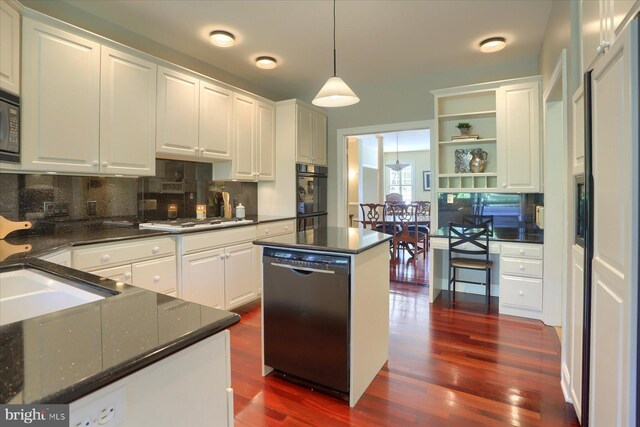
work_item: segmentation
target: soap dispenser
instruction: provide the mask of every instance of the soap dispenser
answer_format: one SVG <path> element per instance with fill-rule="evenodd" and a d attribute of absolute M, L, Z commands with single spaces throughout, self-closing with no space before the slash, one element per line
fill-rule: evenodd
<path fill-rule="evenodd" d="M 239 203 L 236 207 L 236 218 L 241 220 L 245 218 L 245 207 L 241 204 L 243 203 Z"/>

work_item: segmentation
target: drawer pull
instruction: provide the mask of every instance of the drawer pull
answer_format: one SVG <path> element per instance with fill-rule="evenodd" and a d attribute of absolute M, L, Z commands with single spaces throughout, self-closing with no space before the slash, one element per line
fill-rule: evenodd
<path fill-rule="evenodd" d="M 521 296 L 524 296 L 524 291 L 521 290 L 517 293 Z"/>
<path fill-rule="evenodd" d="M 521 270 L 525 270 L 525 269 L 524 265 L 520 264 L 522 265 L 519 265 L 519 269 Z"/>
<path fill-rule="evenodd" d="M 132 277 L 132 273 L 128 272 L 124 274 L 124 278 L 126 279 L 130 279 Z"/>
<path fill-rule="evenodd" d="M 265 234 L 269 234 L 269 229 L 265 229 Z"/>
<path fill-rule="evenodd" d="M 153 248 L 152 251 L 153 254 L 157 254 L 160 250 L 161 249 L 157 246 Z"/>
<path fill-rule="evenodd" d="M 108 255 L 104 255 L 101 257 L 101 261 L 103 262 L 107 262 L 110 261 L 111 258 L 110 255 L 106 254 Z"/>
<path fill-rule="evenodd" d="M 523 255 L 525 254 L 525 250 L 524 249 L 520 249 L 519 252 L 522 256 Z"/>
<path fill-rule="evenodd" d="M 289 230 L 289 226 L 285 226 L 284 228 L 285 230 Z"/>
<path fill-rule="evenodd" d="M 153 281 L 157 283 L 158 282 L 160 281 L 160 277 L 161 276 L 157 275 L 153 277 Z"/>

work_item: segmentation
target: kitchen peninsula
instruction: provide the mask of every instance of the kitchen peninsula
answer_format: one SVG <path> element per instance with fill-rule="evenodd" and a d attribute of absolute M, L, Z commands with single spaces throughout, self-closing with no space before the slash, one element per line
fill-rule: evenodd
<path fill-rule="evenodd" d="M 388 359 L 389 323 L 389 241 L 391 236 L 368 230 L 349 228 L 328 227 L 258 240 L 254 244 L 263 246 L 262 302 L 263 330 L 263 376 L 275 369 L 278 373 L 304 380 L 321 389 L 348 397 L 350 406 L 354 406 Z"/>

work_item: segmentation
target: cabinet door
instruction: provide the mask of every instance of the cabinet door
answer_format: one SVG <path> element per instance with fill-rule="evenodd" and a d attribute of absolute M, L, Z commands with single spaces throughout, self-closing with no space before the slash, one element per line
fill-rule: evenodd
<path fill-rule="evenodd" d="M 0 89 L 19 95 L 20 93 L 20 17 L 19 13 L 5 2 L 0 0 Z"/>
<path fill-rule="evenodd" d="M 103 277 L 128 284 L 132 284 L 132 270 L 130 264 L 126 264 L 126 265 L 104 269 L 100 270 L 90 271 L 90 273 L 98 276 Z"/>
<path fill-rule="evenodd" d="M 256 279 L 255 271 L 254 248 L 251 243 L 247 243 L 229 247 L 225 249 L 225 295 L 226 305 L 225 309 L 231 309 L 257 298 L 257 290 L 259 286 L 255 283 Z"/>
<path fill-rule="evenodd" d="M 603 30 L 601 27 L 601 4 L 602 0 L 580 0 L 581 29 L 582 53 L 582 70 L 586 71 L 593 62 L 598 54 L 597 51 L 602 40 L 601 35 Z"/>
<path fill-rule="evenodd" d="M 91 41 L 24 17 L 23 24 L 23 62 L 22 131 L 23 169 L 65 172 L 91 173 L 99 171 L 100 63 L 100 45 Z"/>
<path fill-rule="evenodd" d="M 193 77 L 171 70 L 159 66 L 158 71 L 157 119 L 157 129 L 156 152 L 176 155 L 182 157 L 196 157 L 198 153 L 199 94 L 199 81 Z"/>
<path fill-rule="evenodd" d="M 199 152 L 202 157 L 227 160 L 231 160 L 233 95 L 230 90 L 206 82 L 200 81 L 200 88 Z"/>
<path fill-rule="evenodd" d="M 499 172 L 500 185 L 503 191 L 536 192 L 540 191 L 540 145 L 539 136 L 540 132 L 539 95 L 538 82 L 534 82 L 501 87 L 497 94 L 497 115 L 499 162 L 502 166 Z"/>
<path fill-rule="evenodd" d="M 225 274 L 224 249 L 216 249 L 189 255 L 182 256 L 182 293 L 181 298 L 190 301 L 216 308 L 223 309 L 225 302 L 225 293 L 224 284 Z"/>
<path fill-rule="evenodd" d="M 572 121 L 572 167 L 574 175 L 583 174 L 584 169 L 584 105 L 583 89 L 581 85 L 580 87 L 573 96 Z"/>
<path fill-rule="evenodd" d="M 259 181 L 274 181 L 275 179 L 275 107 L 266 103 L 258 102 L 256 110 L 257 114 L 256 148 L 257 158 L 256 162 Z"/>
<path fill-rule="evenodd" d="M 622 28 L 620 26 L 624 19 L 634 6 L 636 4 L 636 0 L 607 0 L 610 4 L 609 8 L 610 12 L 611 28 L 612 37 L 616 37 L 620 32 Z"/>
<path fill-rule="evenodd" d="M 156 92 L 156 65 L 137 57 L 106 47 L 102 47 L 101 76 L 100 144 L 100 172 L 107 173 L 142 175 L 155 175 Z"/>
<path fill-rule="evenodd" d="M 143 262 L 132 264 L 133 281 L 132 285 L 156 292 L 161 293 L 171 293 L 176 291 L 177 274 L 176 269 L 176 258 L 174 256 L 165 258 Z"/>
<path fill-rule="evenodd" d="M 255 110 L 256 100 L 243 95 L 234 94 L 234 133 L 234 153 L 233 166 L 235 179 L 252 180 L 256 180 L 254 163 L 255 155 Z"/>
<path fill-rule="evenodd" d="M 298 163 L 313 163 L 313 111 L 297 104 L 296 109 L 296 130 L 297 152 L 296 158 Z"/>
<path fill-rule="evenodd" d="M 313 117 L 313 163 L 317 165 L 326 166 L 327 164 L 327 116 L 318 112 L 314 112 Z"/>
<path fill-rule="evenodd" d="M 582 368 L 583 316 L 584 286 L 583 282 L 584 272 L 584 251 L 578 246 L 574 245 L 572 249 L 572 268 L 570 284 L 570 288 L 568 291 L 567 300 L 570 304 L 570 324 L 567 332 L 569 335 L 569 356 L 568 354 L 571 384 L 570 385 L 570 394 L 574 408 L 580 419 L 582 391 Z"/>

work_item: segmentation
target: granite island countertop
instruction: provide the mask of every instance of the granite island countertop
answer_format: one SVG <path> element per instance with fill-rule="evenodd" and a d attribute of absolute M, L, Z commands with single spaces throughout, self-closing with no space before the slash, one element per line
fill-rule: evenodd
<path fill-rule="evenodd" d="M 69 403 L 97 390 L 225 329 L 239 321 L 240 315 L 185 301 L 40 260 L 33 258 L 0 264 L 0 271 L 31 268 L 68 279 L 78 281 L 109 295 L 103 299 L 41 316 L 0 326 L 0 403 Z"/>
<path fill-rule="evenodd" d="M 544 244 L 544 234 L 542 230 L 536 231 L 522 231 L 517 228 L 494 228 L 493 235 L 489 237 L 489 241 L 499 241 L 512 242 L 525 243 Z M 430 235 L 430 238 L 448 238 L 448 226 L 440 227 L 440 228 Z"/>
<path fill-rule="evenodd" d="M 253 242 L 256 245 L 287 248 L 291 249 L 356 254 L 360 253 L 391 240 L 393 236 L 375 231 L 355 228 L 333 227 L 326 227 L 324 228 L 301 231 L 294 234 L 290 234 L 260 239 Z"/>

